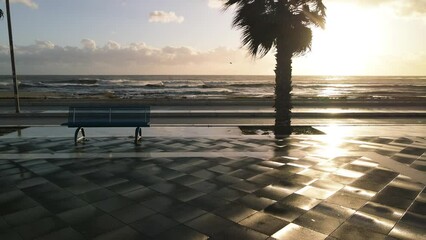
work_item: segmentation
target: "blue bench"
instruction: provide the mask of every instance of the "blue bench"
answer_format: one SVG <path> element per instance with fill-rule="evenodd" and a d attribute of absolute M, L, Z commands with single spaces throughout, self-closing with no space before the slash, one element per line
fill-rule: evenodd
<path fill-rule="evenodd" d="M 68 122 L 65 124 L 70 128 L 77 127 L 74 136 L 75 146 L 80 142 L 85 141 L 86 137 L 84 127 L 136 127 L 135 132 L 134 143 L 138 144 L 142 137 L 142 132 L 141 128 L 150 126 L 150 106 L 121 107 L 110 107 L 112 106 L 104 107 L 79 107 L 73 106 L 69 107 Z"/>

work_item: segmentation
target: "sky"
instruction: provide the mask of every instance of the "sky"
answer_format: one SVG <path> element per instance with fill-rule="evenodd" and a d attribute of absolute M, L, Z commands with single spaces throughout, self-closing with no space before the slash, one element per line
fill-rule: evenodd
<path fill-rule="evenodd" d="M 218 0 L 10 0 L 17 69 L 18 74 L 166 74 L 213 75 L 273 75 L 275 66 L 274 51 L 261 59 L 251 57 L 241 45 L 240 30 L 232 28 L 233 9 L 224 12 Z M 325 29 L 315 29 L 311 53 L 293 59 L 293 75 L 413 75 L 426 76 L 426 0 L 323 0 L 327 8 L 327 24 Z M 0 21 L 0 74 L 11 74 L 7 32 L 7 22 L 5 18 Z M 5 0 L 0 0 L 0 9 L 5 10 Z"/>

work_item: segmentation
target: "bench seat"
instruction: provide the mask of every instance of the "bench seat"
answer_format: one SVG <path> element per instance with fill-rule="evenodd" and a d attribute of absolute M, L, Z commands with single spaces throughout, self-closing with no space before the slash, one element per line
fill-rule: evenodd
<path fill-rule="evenodd" d="M 83 106 L 69 106 L 68 122 L 65 124 L 69 127 L 77 127 L 74 138 L 76 146 L 79 142 L 86 140 L 84 127 L 135 127 L 135 145 L 141 140 L 142 134 L 141 128 L 150 126 L 150 106 L 132 106 L 128 107 L 112 106 L 97 106 L 93 107 Z"/>

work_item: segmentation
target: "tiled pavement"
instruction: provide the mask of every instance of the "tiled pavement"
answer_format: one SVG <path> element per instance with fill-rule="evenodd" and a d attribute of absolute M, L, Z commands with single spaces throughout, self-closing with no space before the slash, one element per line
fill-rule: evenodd
<path fill-rule="evenodd" d="M 131 139 L 125 137 L 93 138 L 85 144 L 75 147 L 71 138 L 0 138 L 0 239 L 200 239 L 426 239 L 426 172 L 426 139 L 422 137 L 355 137 L 336 139 L 324 136 L 292 136 L 280 142 L 268 137 L 200 137 L 196 138 L 146 137 L 140 146 L 133 145 Z"/>

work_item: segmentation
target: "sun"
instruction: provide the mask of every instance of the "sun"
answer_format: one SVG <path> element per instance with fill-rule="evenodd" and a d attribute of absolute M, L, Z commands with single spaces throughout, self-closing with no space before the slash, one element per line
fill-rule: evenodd
<path fill-rule="evenodd" d="M 381 27 L 381 20 L 378 16 L 377 12 L 369 11 L 365 9 L 348 4 L 336 4 L 329 6 L 326 30 L 314 29 L 314 36 L 312 48 L 312 52 L 308 54 L 315 67 L 315 71 L 323 75 L 358 75 L 362 74 L 372 61 L 372 57 L 383 52 L 383 27 Z"/>

